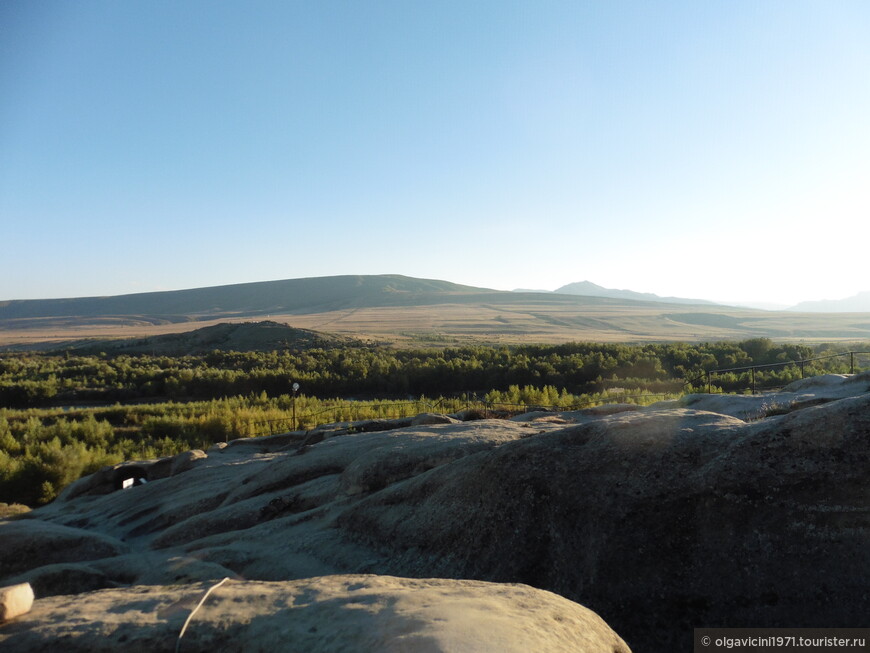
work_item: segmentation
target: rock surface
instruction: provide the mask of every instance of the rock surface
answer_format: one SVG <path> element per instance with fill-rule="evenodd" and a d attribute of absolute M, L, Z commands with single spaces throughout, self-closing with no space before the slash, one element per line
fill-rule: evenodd
<path fill-rule="evenodd" d="M 82 529 L 39 520 L 20 520 L 4 523 L 0 529 L 0 568 L 6 577 L 41 565 L 107 558 L 121 555 L 129 550 L 125 544 L 110 536 Z"/>
<path fill-rule="evenodd" d="M 194 610 L 213 583 L 200 583 L 183 586 L 144 586 L 41 599 L 31 613 L 0 630 L 0 645 L 6 650 L 49 650 L 62 641 L 64 651 L 93 653 L 123 651 L 171 651 L 178 642 L 180 651 L 217 651 L 222 650 L 311 653 L 343 651 L 356 653 L 486 651 L 506 653 L 631 653 L 623 641 L 593 612 L 552 593 L 522 585 L 446 579 L 404 579 L 385 576 L 349 575 L 280 582 L 228 581 L 213 589 L 199 609 Z"/>
<path fill-rule="evenodd" d="M 694 627 L 866 627 L 870 606 L 870 491 L 870 376 L 835 376 L 801 381 L 779 394 L 749 397 L 694 395 L 641 410 L 632 407 L 525 415 L 518 419 L 413 425 L 410 419 L 321 432 L 319 441 L 301 433 L 240 441 L 181 458 L 190 469 L 125 490 L 105 493 L 105 483 L 82 478 L 77 491 L 0 528 L 0 557 L 3 536 L 30 543 L 27 555 L 7 554 L 14 566 L 0 565 L 0 583 L 33 582 L 38 598 L 34 612 L 53 595 L 110 587 L 87 597 L 150 591 L 133 585 L 167 586 L 221 580 L 289 581 L 338 574 L 382 574 L 415 578 L 435 577 L 524 584 L 551 591 L 594 610 L 637 651 L 690 651 Z M 54 552 L 60 535 L 86 537 L 66 558 Z M 41 631 L 49 626 L 30 620 L 28 630 Z"/>

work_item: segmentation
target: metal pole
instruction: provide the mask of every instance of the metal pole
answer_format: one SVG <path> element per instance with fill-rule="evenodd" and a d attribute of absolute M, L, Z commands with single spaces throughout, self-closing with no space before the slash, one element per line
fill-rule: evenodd
<path fill-rule="evenodd" d="M 293 393 L 292 402 L 292 431 L 295 431 L 297 426 L 296 417 L 296 397 L 300 386 L 298 382 L 293 382 L 291 388 Z"/>

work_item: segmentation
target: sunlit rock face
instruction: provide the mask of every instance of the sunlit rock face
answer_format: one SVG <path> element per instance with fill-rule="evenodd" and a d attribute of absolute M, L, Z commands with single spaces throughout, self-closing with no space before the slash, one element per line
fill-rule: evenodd
<path fill-rule="evenodd" d="M 635 651 L 691 651 L 692 629 L 701 626 L 865 626 L 870 603 L 866 580 L 870 575 L 870 397 L 867 376 L 806 380 L 776 396 L 728 398 L 697 395 L 645 409 L 536 414 L 519 419 L 412 425 L 406 421 L 367 432 L 351 425 L 314 434 L 246 440 L 187 457 L 166 476 L 126 489 L 108 492 L 107 482 L 81 481 L 76 491 L 18 521 L 0 525 L 0 536 L 29 543 L 10 568 L 0 555 L 0 584 L 31 582 L 37 595 L 35 611 L 48 596 L 140 585 L 168 586 L 230 579 L 284 582 L 340 574 L 374 574 L 410 578 L 472 579 L 494 583 L 485 593 L 514 582 L 549 591 L 596 611 Z M 61 558 L 54 553 L 59 536 L 74 542 L 76 532 L 82 539 Z"/>
<path fill-rule="evenodd" d="M 51 650 L 61 642 L 65 652 L 172 651 L 177 643 L 183 651 L 288 651 L 302 653 L 330 653 L 343 650 L 354 653 L 484 651 L 527 653 L 533 651 L 600 653 L 631 653 L 625 643 L 593 612 L 556 594 L 521 585 L 445 579 L 409 579 L 369 575 L 337 575 L 292 581 L 230 581 L 164 586 L 142 586 L 41 599 L 30 613 L 0 630 L 0 643 L 12 650 Z M 196 609 L 202 597 L 207 599 Z"/>

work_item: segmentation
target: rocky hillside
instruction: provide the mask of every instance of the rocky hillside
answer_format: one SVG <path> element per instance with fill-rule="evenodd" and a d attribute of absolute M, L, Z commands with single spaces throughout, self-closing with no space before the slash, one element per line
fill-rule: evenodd
<path fill-rule="evenodd" d="M 459 421 L 462 415 L 340 425 L 318 431 L 235 441 L 211 450 L 104 470 L 69 487 L 56 502 L 0 527 L 0 585 L 30 582 L 38 595 L 33 612 L 0 628 L 0 645 L 35 651 L 63 640 L 67 650 L 108 650 L 123 643 L 152 651 L 159 641 L 173 645 L 185 619 L 208 589 L 227 577 L 196 613 L 181 643 L 195 651 L 244 642 L 254 650 L 275 650 L 275 640 L 301 642 L 286 650 L 463 650 L 622 651 L 691 651 L 692 629 L 701 626 L 862 627 L 870 610 L 870 499 L 866 481 L 870 463 L 870 375 L 821 377 L 798 382 L 776 396 L 693 396 L 644 409 L 623 405 L 566 413 L 532 413 L 513 420 Z M 480 633 L 504 632 L 504 643 Z"/>

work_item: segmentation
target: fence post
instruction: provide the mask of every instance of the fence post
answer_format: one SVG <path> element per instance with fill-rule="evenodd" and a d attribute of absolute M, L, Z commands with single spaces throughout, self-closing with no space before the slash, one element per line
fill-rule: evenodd
<path fill-rule="evenodd" d="M 805 378 L 804 377 L 804 361 L 802 360 L 799 361 L 800 363 L 801 379 Z"/>
<path fill-rule="evenodd" d="M 709 370 L 707 373 L 707 392 L 708 394 L 712 394 L 711 383 L 711 374 L 712 374 Z"/>
<path fill-rule="evenodd" d="M 752 395 L 756 394 L 756 382 L 755 367 L 751 367 L 751 385 Z"/>
<path fill-rule="evenodd" d="M 850 352 L 850 374 L 854 374 L 854 352 Z"/>

